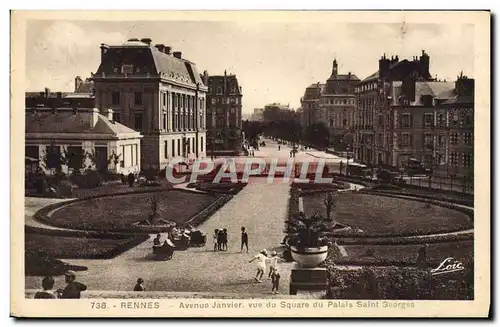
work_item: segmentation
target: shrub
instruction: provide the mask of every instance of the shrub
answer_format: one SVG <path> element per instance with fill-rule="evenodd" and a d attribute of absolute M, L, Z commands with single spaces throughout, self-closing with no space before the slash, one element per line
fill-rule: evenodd
<path fill-rule="evenodd" d="M 67 180 L 62 180 L 56 187 L 56 193 L 58 197 L 72 197 L 73 195 L 73 191 L 74 187 L 72 183 L 71 182 Z"/>

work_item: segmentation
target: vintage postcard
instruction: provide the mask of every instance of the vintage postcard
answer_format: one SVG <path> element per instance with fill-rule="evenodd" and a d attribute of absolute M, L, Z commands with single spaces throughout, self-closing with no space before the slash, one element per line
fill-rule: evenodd
<path fill-rule="evenodd" d="M 11 15 L 11 138 L 12 196 L 11 229 L 11 314 L 16 317 L 488 317 L 490 309 L 490 17 L 489 11 L 370 12 L 366 11 L 13 11 Z"/>

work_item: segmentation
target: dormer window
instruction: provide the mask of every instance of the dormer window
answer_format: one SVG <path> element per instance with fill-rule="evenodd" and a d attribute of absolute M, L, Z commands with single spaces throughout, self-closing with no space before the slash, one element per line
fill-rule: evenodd
<path fill-rule="evenodd" d="M 122 65 L 121 70 L 122 74 L 132 74 L 134 70 L 133 69 L 133 65 Z"/>

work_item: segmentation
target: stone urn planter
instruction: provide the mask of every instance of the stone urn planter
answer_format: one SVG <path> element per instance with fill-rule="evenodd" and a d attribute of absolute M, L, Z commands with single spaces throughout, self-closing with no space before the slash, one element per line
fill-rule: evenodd
<path fill-rule="evenodd" d="M 320 264 L 326 260 L 328 252 L 328 247 L 326 244 L 325 246 L 306 248 L 300 249 L 294 246 L 290 246 L 290 249 L 293 260 L 297 262 L 301 266 L 305 268 L 312 268 L 316 267 Z"/>

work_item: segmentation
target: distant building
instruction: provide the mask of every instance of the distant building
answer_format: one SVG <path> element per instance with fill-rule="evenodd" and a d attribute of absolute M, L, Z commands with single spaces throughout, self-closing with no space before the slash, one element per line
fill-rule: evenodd
<path fill-rule="evenodd" d="M 325 85 L 318 82 L 307 87 L 301 100 L 301 109 L 302 113 L 301 118 L 301 124 L 303 129 L 305 130 L 319 120 L 321 116 L 320 106 L 319 104 L 322 91 Z"/>
<path fill-rule="evenodd" d="M 285 105 L 278 103 L 274 103 L 266 105 L 265 105 L 263 113 L 263 121 L 266 122 L 276 121 L 280 119 L 282 116 L 284 112 L 287 112 L 291 111 L 289 105 Z"/>
<path fill-rule="evenodd" d="M 188 160 L 205 157 L 206 153 L 205 103 L 207 88 L 199 74 L 194 63 L 184 58 L 180 51 L 171 52 L 171 47 L 160 44 L 152 46 L 151 39 L 142 39 L 131 39 L 120 45 L 111 45 L 101 44 L 101 62 L 97 71 L 91 78 L 94 83 L 96 105 L 102 113 L 112 108 L 114 112 L 113 120 L 141 132 L 144 136 L 141 141 L 142 153 L 140 160 L 142 168 L 159 170 L 165 168 L 172 158 L 181 156 Z"/>
<path fill-rule="evenodd" d="M 228 151 L 233 154 L 237 154 L 241 149 L 242 141 L 241 137 L 242 119 L 242 89 L 236 76 L 232 74 L 228 75 L 225 70 L 224 75 L 208 76 L 207 113 L 207 153 L 210 154 L 213 152 Z"/>
<path fill-rule="evenodd" d="M 337 61 L 334 59 L 331 76 L 326 82 L 321 91 L 319 102 L 320 115 L 317 120 L 323 122 L 330 130 L 331 139 L 329 144 L 337 149 L 343 151 L 349 146 L 351 146 L 354 134 L 354 119 L 356 104 L 355 85 L 360 81 L 358 77 L 350 72 L 347 74 L 339 74 Z"/>
<path fill-rule="evenodd" d="M 250 120 L 254 121 L 263 122 L 264 120 L 264 109 L 262 108 L 255 108 L 251 116 Z"/>

